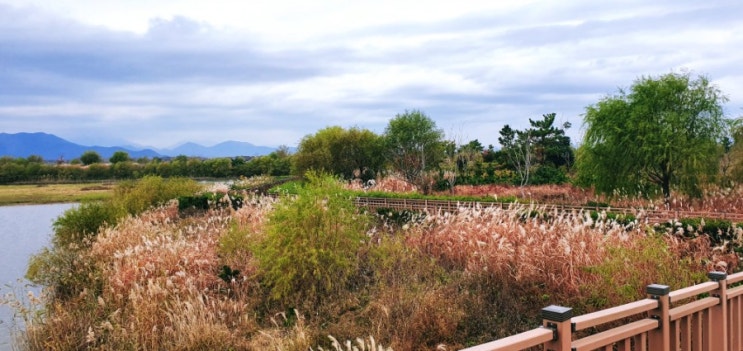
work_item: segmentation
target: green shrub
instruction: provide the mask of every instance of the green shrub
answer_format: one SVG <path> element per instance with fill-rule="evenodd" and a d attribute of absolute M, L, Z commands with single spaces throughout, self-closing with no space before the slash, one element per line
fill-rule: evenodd
<path fill-rule="evenodd" d="M 606 207 L 610 207 L 610 204 L 605 202 L 599 202 L 591 200 L 592 201 L 587 201 L 584 205 L 584 207 L 601 207 L 605 208 Z"/>
<path fill-rule="evenodd" d="M 253 236 L 251 231 L 234 223 L 232 223 L 228 231 L 223 235 L 219 239 L 218 253 L 222 258 L 230 259 L 239 254 L 246 251 L 249 251 L 249 249 L 256 239 Z"/>
<path fill-rule="evenodd" d="M 165 204 L 169 200 L 176 199 L 181 196 L 193 195 L 202 189 L 202 186 L 193 180 L 185 178 L 169 178 L 165 179 L 157 176 L 147 176 L 137 181 L 129 181 L 120 183 L 115 189 L 114 200 L 117 206 L 121 207 L 129 214 L 136 215 L 154 206 Z"/>
<path fill-rule="evenodd" d="M 289 181 L 283 182 L 278 185 L 274 186 L 268 190 L 268 194 L 283 195 L 294 195 L 299 194 L 301 190 L 304 186 L 305 182 L 301 180 L 291 180 Z"/>
<path fill-rule="evenodd" d="M 621 225 L 627 226 L 633 223 L 637 218 L 632 214 L 621 213 L 615 212 L 609 212 L 601 213 L 597 211 L 591 211 L 590 216 L 594 222 L 600 219 L 608 221 L 613 221 Z M 601 218 L 602 214 L 606 217 Z"/>
<path fill-rule="evenodd" d="M 729 220 L 720 219 L 698 218 L 682 218 L 673 223 L 668 222 L 664 224 L 663 228 L 669 229 L 674 233 L 680 234 L 687 237 L 696 237 L 700 235 L 708 235 L 713 246 L 722 244 L 726 241 L 734 240 L 736 236 L 736 226 Z"/>
<path fill-rule="evenodd" d="M 541 166 L 532 174 L 530 179 L 530 183 L 534 185 L 549 184 L 562 184 L 568 182 L 568 178 L 566 174 L 561 170 L 557 168 L 549 166 Z"/>
<path fill-rule="evenodd" d="M 377 208 L 376 212 L 378 216 L 384 220 L 395 224 L 399 226 L 413 222 L 418 222 L 424 220 L 427 215 L 423 212 L 418 211 L 402 210 L 397 210 L 386 208 Z"/>
<path fill-rule="evenodd" d="M 343 196 L 342 187 L 339 181 L 329 176 L 310 172 L 307 176 L 308 182 L 304 187 L 298 188 L 298 196 L 284 197 L 270 213 L 265 239 L 253 248 L 254 254 L 258 261 L 264 283 L 270 288 L 272 298 L 281 302 L 295 304 L 303 300 L 312 300 L 333 295 L 344 288 L 351 275 L 356 272 L 358 264 L 358 251 L 363 241 L 368 218 L 360 214 L 349 197 Z"/>
<path fill-rule="evenodd" d="M 645 294 L 644 290 L 647 285 L 656 283 L 670 286 L 673 289 L 691 286 L 706 280 L 706 274 L 701 263 L 672 250 L 661 235 L 651 235 L 639 240 L 637 247 L 610 246 L 608 255 L 604 262 L 596 266 L 586 267 L 587 271 L 595 275 L 597 279 L 589 285 L 583 286 L 582 290 L 588 293 L 588 297 L 576 302 L 584 304 L 583 308 L 588 311 L 615 306 L 643 298 Z M 627 269 L 629 263 L 632 268 Z"/>
<path fill-rule="evenodd" d="M 229 206 L 236 210 L 242 207 L 244 200 L 243 196 L 235 194 L 228 194 L 210 192 L 201 194 L 186 196 L 178 196 L 178 204 L 179 212 L 190 211 L 188 210 L 205 211 L 211 209 L 225 208 Z M 230 200 L 225 199 L 225 195 Z"/>
<path fill-rule="evenodd" d="M 63 298 L 75 297 L 85 289 L 91 290 L 95 293 L 99 292 L 101 288 L 101 281 L 97 278 L 96 269 L 92 266 L 87 261 L 80 259 L 80 251 L 72 247 L 68 246 L 66 247 L 44 248 L 38 253 L 33 255 L 30 259 L 25 277 L 33 283 L 47 287 L 52 288 L 56 297 Z"/>
<path fill-rule="evenodd" d="M 57 218 L 53 224 L 54 234 L 53 242 L 55 246 L 67 246 L 71 244 L 81 245 L 85 244 L 86 239 L 92 239 L 98 232 L 100 228 L 105 225 L 111 226 L 116 225 L 119 220 L 126 214 L 122 210 L 116 207 L 111 202 L 92 202 L 85 203 L 67 210 L 61 216 Z"/>

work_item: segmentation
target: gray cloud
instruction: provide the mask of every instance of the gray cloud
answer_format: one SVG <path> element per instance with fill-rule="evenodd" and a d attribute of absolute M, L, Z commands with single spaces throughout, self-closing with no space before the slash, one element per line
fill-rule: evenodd
<path fill-rule="evenodd" d="M 573 123 L 572 137 L 577 138 L 583 108 L 643 75 L 657 75 L 684 68 L 708 76 L 732 97 L 727 110 L 740 116 L 743 93 L 739 64 L 743 55 L 737 48 L 743 47 L 743 27 L 736 17 L 743 11 L 743 3 L 716 1 L 702 3 L 683 1 L 600 3 L 580 1 L 557 5 L 547 2 L 506 12 L 484 12 L 438 22 L 396 23 L 313 38 L 306 43 L 287 45 L 245 32 L 234 31 L 182 16 L 150 20 L 150 30 L 143 34 L 115 31 L 62 19 L 33 8 L 18 8 L 0 4 L 0 75 L 0 129 L 5 132 L 44 131 L 81 141 L 97 139 L 96 143 L 126 139 L 137 143 L 164 147 L 188 140 L 209 144 L 231 139 L 267 145 L 296 144 L 301 137 L 330 125 L 359 126 L 382 132 L 389 118 L 407 109 L 423 109 L 446 131 L 462 128 L 467 136 L 488 143 L 497 143 L 497 131 L 506 123 L 519 127 L 544 113 L 557 112 L 558 118 Z"/>

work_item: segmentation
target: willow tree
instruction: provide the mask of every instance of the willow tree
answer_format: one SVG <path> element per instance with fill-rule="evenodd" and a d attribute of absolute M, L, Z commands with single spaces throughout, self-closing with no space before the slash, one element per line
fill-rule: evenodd
<path fill-rule="evenodd" d="M 584 119 L 586 130 L 582 146 L 578 154 L 578 170 L 580 179 L 594 186 L 598 192 L 610 193 L 616 190 L 627 192 L 646 191 L 651 188 L 660 189 L 665 197 L 669 197 L 672 189 L 692 195 L 698 195 L 702 184 L 713 179 L 717 173 L 720 145 L 724 134 L 726 122 L 722 105 L 727 99 L 716 86 L 712 85 L 705 76 L 693 78 L 687 73 L 668 73 L 659 77 L 642 77 L 636 80 L 628 92 L 620 89 L 618 94 L 601 99 L 598 103 L 587 107 Z"/>

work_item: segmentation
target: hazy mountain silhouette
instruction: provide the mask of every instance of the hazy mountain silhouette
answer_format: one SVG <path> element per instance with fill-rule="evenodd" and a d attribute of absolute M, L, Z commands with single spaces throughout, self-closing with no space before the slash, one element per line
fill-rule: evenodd
<path fill-rule="evenodd" d="M 25 158 L 32 155 L 38 155 L 47 160 L 59 160 L 60 158 L 66 161 L 80 157 L 85 151 L 95 151 L 104 159 L 109 159 L 116 151 L 123 151 L 128 153 L 131 158 L 150 157 L 157 157 L 162 155 L 151 149 L 136 150 L 132 150 L 120 147 L 86 146 L 77 144 L 47 133 L 18 133 L 14 134 L 0 133 L 0 156 L 20 157 Z"/>
<path fill-rule="evenodd" d="M 202 146 L 194 143 L 186 143 L 176 148 L 163 150 L 141 149 L 115 146 L 111 147 L 97 146 L 87 146 L 74 143 L 51 134 L 37 132 L 39 133 L 0 133 L 0 157 L 7 156 L 15 158 L 25 158 L 36 154 L 49 161 L 62 159 L 66 161 L 80 157 L 86 151 L 95 151 L 104 159 L 108 159 L 117 151 L 127 152 L 131 158 L 174 156 L 182 155 L 208 158 L 219 157 L 252 156 L 266 155 L 276 150 L 275 148 L 254 145 L 246 142 L 228 141 L 209 147 Z"/>
<path fill-rule="evenodd" d="M 206 157 L 206 158 L 244 156 L 257 156 L 269 154 L 277 149 L 275 148 L 255 145 L 247 142 L 231 141 L 226 141 L 213 146 L 208 147 L 189 142 L 181 145 L 173 149 L 166 149 L 158 150 L 161 154 L 169 156 L 176 156 L 180 155 Z"/>

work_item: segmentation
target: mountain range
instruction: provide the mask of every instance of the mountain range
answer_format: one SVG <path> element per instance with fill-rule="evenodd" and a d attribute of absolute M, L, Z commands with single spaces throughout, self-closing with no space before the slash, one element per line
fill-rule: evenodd
<path fill-rule="evenodd" d="M 248 142 L 228 141 L 209 147 L 189 142 L 172 149 L 160 149 L 111 146 L 89 146 L 77 144 L 66 140 L 52 134 L 38 132 L 36 133 L 0 133 L 0 157 L 8 156 L 15 158 L 25 158 L 32 155 L 37 155 L 48 161 L 63 159 L 67 161 L 80 157 L 85 151 L 95 151 L 104 159 L 108 159 L 117 151 L 127 152 L 131 158 L 152 157 L 173 157 L 181 155 L 205 158 L 266 155 L 276 150 L 276 148 L 254 145 Z"/>

